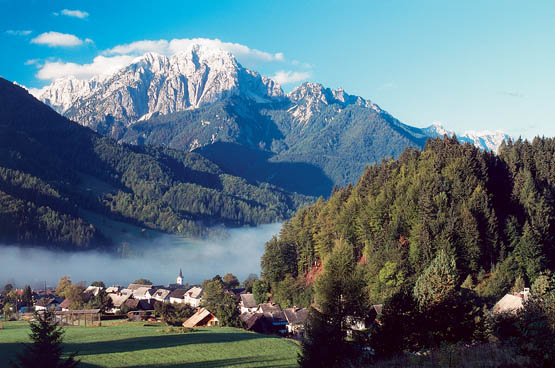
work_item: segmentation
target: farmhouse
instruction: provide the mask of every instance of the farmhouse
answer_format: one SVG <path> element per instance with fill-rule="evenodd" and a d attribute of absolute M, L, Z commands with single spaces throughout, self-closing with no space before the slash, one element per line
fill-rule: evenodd
<path fill-rule="evenodd" d="M 283 312 L 278 305 L 273 304 L 269 303 L 265 303 L 259 305 L 255 312 L 262 313 L 265 319 L 272 325 L 272 330 L 269 332 L 277 332 L 283 334 L 287 333 L 287 327 L 286 327 L 288 323 L 285 316 Z"/>
<path fill-rule="evenodd" d="M 204 308 L 198 308 L 197 312 L 183 323 L 183 327 L 190 328 L 196 327 L 200 327 L 209 326 L 207 327 L 217 326 L 219 321 L 216 316 Z"/>
<path fill-rule="evenodd" d="M 287 308 L 283 310 L 283 312 L 288 323 L 287 326 L 287 332 L 291 334 L 299 335 L 300 336 L 304 335 L 304 329 L 305 323 L 308 317 L 308 310 L 305 308 L 298 308 L 294 307 L 292 308 Z"/>
<path fill-rule="evenodd" d="M 253 312 L 245 312 L 240 315 L 240 318 L 244 323 L 247 330 L 259 333 L 268 333 L 272 331 L 273 327 L 271 321 L 264 317 L 263 313 Z"/>
<path fill-rule="evenodd" d="M 171 293 L 171 291 L 170 290 L 161 288 L 162 289 L 157 289 L 151 296 L 151 298 L 157 301 L 162 302 L 168 302 L 169 300 L 169 296 Z"/>
<path fill-rule="evenodd" d="M 508 313 L 515 314 L 524 307 L 524 301 L 528 300 L 529 294 L 529 288 L 524 288 L 523 292 L 512 294 L 507 294 L 496 303 L 493 308 L 493 314 L 497 314 Z"/>
<path fill-rule="evenodd" d="M 192 287 L 191 289 L 187 290 L 187 291 L 184 296 L 185 300 L 185 304 L 189 304 L 193 307 L 198 307 L 200 304 L 203 292 L 203 289 L 199 287 Z"/>
<path fill-rule="evenodd" d="M 35 310 L 40 311 L 40 310 L 44 310 L 52 308 L 56 308 L 59 306 L 59 302 L 54 298 L 43 298 L 39 300 L 38 300 L 35 305 Z"/>
<path fill-rule="evenodd" d="M 143 300 L 149 300 L 150 298 L 148 293 L 151 289 L 153 287 L 149 286 L 141 286 L 133 290 L 132 294 L 134 299 Z"/>
<path fill-rule="evenodd" d="M 169 301 L 171 303 L 179 303 L 184 304 L 185 302 L 185 297 L 186 289 L 177 289 L 173 291 L 168 295 Z"/>
<path fill-rule="evenodd" d="M 114 294 L 116 293 L 110 293 L 112 294 L 108 294 L 108 296 L 112 301 L 113 308 L 109 311 L 111 313 L 115 313 L 120 310 L 121 306 L 122 305 L 129 299 L 131 295 L 129 294 L 125 294 L 125 295 L 120 293 Z"/>
<path fill-rule="evenodd" d="M 256 310 L 258 306 L 256 302 L 252 293 L 247 293 L 243 294 L 240 294 L 240 303 L 241 313 L 252 312 L 256 311 Z"/>

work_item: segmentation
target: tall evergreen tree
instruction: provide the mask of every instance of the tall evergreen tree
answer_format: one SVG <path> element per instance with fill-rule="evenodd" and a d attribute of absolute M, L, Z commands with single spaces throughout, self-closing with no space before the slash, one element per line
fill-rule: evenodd
<path fill-rule="evenodd" d="M 79 361 L 74 359 L 77 353 L 73 353 L 66 359 L 62 359 L 63 350 L 61 345 L 63 340 L 64 331 L 62 327 L 57 324 L 54 317 L 54 313 L 46 310 L 39 313 L 35 312 L 34 319 L 30 324 L 31 332 L 29 336 L 33 343 L 26 346 L 23 352 L 17 355 L 17 360 L 11 364 L 16 368 L 29 368 L 33 367 L 50 368 L 69 368 L 78 367 Z"/>

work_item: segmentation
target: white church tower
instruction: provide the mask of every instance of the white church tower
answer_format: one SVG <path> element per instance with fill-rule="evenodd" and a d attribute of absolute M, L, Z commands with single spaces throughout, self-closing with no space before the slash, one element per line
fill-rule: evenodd
<path fill-rule="evenodd" d="M 183 280 L 182 271 L 181 268 L 178 276 L 177 279 L 177 284 L 179 285 L 183 285 Z"/>

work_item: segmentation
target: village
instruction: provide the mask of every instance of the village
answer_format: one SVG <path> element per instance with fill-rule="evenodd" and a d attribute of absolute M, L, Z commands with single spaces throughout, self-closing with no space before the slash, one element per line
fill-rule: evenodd
<path fill-rule="evenodd" d="M 32 290 L 18 289 L 5 290 L 0 291 L 0 302 L 5 320 L 31 319 L 34 311 L 53 310 L 60 325 L 87 326 L 101 326 L 103 320 L 126 319 L 133 321 L 162 322 L 170 323 L 164 318 L 163 307 L 170 307 L 189 310 L 191 315 L 180 323 L 184 328 L 215 327 L 223 325 L 216 315 L 202 302 L 205 291 L 200 285 L 192 286 L 185 284 L 180 270 L 175 283 L 171 283 L 166 286 L 143 283 L 132 283 L 125 287 L 117 285 L 106 287 L 96 282 L 82 289 L 81 300 L 87 302 L 76 309 L 72 302 L 75 297 L 58 295 L 55 289 L 49 288 Z M 307 308 L 292 307 L 283 309 L 278 305 L 271 302 L 257 303 L 251 288 L 237 287 L 224 289 L 224 293 L 234 298 L 241 323 L 240 327 L 253 332 L 283 336 L 301 339 L 304 334 L 304 326 L 308 316 Z M 94 305 L 94 300 L 100 300 L 99 305 Z M 92 304 L 97 308 L 86 308 Z M 30 296 L 24 297 L 30 290 Z"/>
<path fill-rule="evenodd" d="M 101 326 L 103 320 L 124 319 L 131 321 L 164 322 L 170 325 L 180 325 L 184 328 L 211 327 L 223 326 L 215 311 L 211 311 L 204 302 L 205 291 L 201 285 L 185 285 L 181 269 L 174 284 L 162 285 L 152 285 L 148 280 L 140 279 L 126 287 L 117 285 L 106 287 L 96 282 L 82 289 L 81 300 L 88 302 L 76 308 L 72 300 L 76 297 L 58 295 L 54 289 L 49 288 L 32 290 L 16 289 L 0 291 L 0 305 L 5 320 L 31 319 L 34 312 L 46 310 L 54 311 L 57 321 L 60 325 L 83 326 Z M 223 292 L 234 300 L 231 305 L 235 308 L 241 323 L 237 326 L 253 332 L 283 336 L 302 340 L 309 311 L 304 307 L 282 308 L 270 300 L 262 303 L 257 303 L 251 284 L 246 287 L 226 287 Z M 529 289 L 525 288 L 520 292 L 506 295 L 497 302 L 491 310 L 491 314 L 514 313 L 523 308 L 524 302 L 529 297 Z M 368 317 L 363 320 L 350 318 L 351 330 L 364 330 L 374 323 L 379 323 L 383 305 L 373 305 Z M 166 315 L 168 307 L 186 312 L 178 314 L 177 321 L 170 321 Z M 92 305 L 97 308 L 86 308 Z M 221 277 L 216 276 L 212 281 Z M 99 301 L 95 306 L 94 300 Z"/>

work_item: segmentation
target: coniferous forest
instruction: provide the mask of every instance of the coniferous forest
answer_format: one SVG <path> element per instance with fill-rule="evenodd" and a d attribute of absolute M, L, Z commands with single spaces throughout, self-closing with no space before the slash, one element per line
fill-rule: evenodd
<path fill-rule="evenodd" d="M 461 341 L 481 341 L 496 333 L 507 333 L 508 329 L 492 323 L 488 310 L 503 295 L 531 286 L 537 301 L 542 299 L 541 316 L 551 322 L 535 324 L 552 332 L 543 335 L 531 328 L 533 336 L 540 345 L 553 342 L 554 312 L 553 270 L 555 265 L 555 139 L 537 138 L 530 142 L 519 140 L 502 145 L 498 155 L 480 150 L 451 138 L 428 140 L 423 151 L 408 149 L 398 158 L 368 167 L 355 186 L 335 189 L 329 200 L 321 200 L 301 210 L 283 226 L 281 233 L 267 243 L 261 263 L 264 283 L 276 302 L 283 306 L 314 306 L 308 343 L 303 346 L 302 365 L 309 366 L 316 359 L 330 365 L 339 364 L 341 355 L 352 356 L 348 344 L 341 348 L 352 320 L 365 320 L 375 304 L 384 304 L 380 324 L 370 326 L 368 335 L 360 336 L 362 346 L 369 343 L 378 356 Z M 544 349 L 534 358 L 544 361 Z"/>
<path fill-rule="evenodd" d="M 238 226 L 276 222 L 292 216 L 299 205 L 309 203 L 311 197 L 291 193 L 267 183 L 246 180 L 230 174 L 198 154 L 157 147 L 139 147 L 118 143 L 68 120 L 34 98 L 23 89 L 0 78 L 0 196 L 0 243 L 47 245 L 67 249 L 87 249 L 111 245 L 111 239 L 100 231 L 84 214 L 92 212 L 103 218 L 129 223 L 147 229 L 196 237 L 205 236 L 214 225 Z"/>

